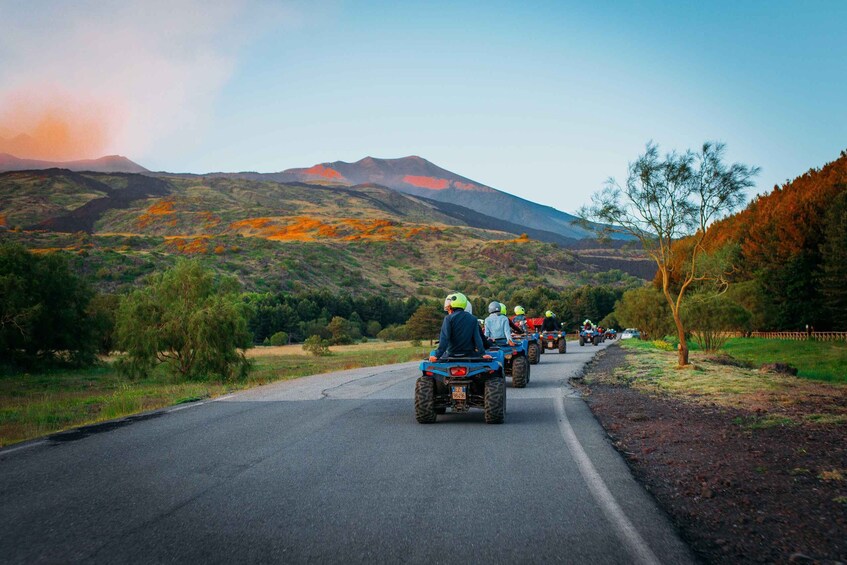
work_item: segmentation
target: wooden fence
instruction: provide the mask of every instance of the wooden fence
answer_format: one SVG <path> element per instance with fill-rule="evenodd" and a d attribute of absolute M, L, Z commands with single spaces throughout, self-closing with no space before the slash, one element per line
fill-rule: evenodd
<path fill-rule="evenodd" d="M 808 333 L 804 332 L 751 332 L 748 337 L 756 337 L 773 339 L 796 340 L 836 341 L 847 341 L 847 332 L 812 332 Z"/>

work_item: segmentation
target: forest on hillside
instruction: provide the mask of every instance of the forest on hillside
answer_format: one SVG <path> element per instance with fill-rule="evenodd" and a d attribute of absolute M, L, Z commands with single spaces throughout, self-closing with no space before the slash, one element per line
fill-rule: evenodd
<path fill-rule="evenodd" d="M 727 295 L 751 313 L 750 328 L 756 330 L 802 330 L 808 326 L 817 330 L 847 330 L 847 152 L 841 152 L 838 159 L 819 168 L 811 170 L 765 195 L 758 196 L 742 211 L 710 226 L 710 253 L 727 255 L 729 267 L 726 279 L 729 283 Z M 681 247 L 692 243 L 689 239 L 678 242 Z"/>

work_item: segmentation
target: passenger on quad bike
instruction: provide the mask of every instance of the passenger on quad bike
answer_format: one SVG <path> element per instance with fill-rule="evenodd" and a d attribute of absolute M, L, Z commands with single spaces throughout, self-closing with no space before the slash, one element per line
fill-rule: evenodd
<path fill-rule="evenodd" d="M 525 314 L 525 309 L 519 305 L 514 308 L 515 315 L 512 319 L 514 324 L 522 328 L 521 333 L 528 333 L 527 318 Z"/>
<path fill-rule="evenodd" d="M 474 316 L 465 310 L 468 305 L 467 297 L 461 293 L 456 292 L 448 295 L 444 303 L 444 309 L 448 314 L 443 321 L 437 350 L 429 358 L 429 362 L 436 362 L 441 358 L 464 356 L 480 356 L 487 359 L 492 358 L 485 354 L 485 347 L 481 337 L 477 320 Z"/>
<path fill-rule="evenodd" d="M 542 331 L 561 331 L 561 324 L 555 315 L 552 311 L 549 310 L 545 312 L 545 316 L 542 325 Z"/>
<path fill-rule="evenodd" d="M 500 345 L 505 345 L 514 346 L 514 343 L 508 317 L 501 313 L 500 302 L 492 301 L 488 306 L 489 315 L 484 322 L 485 326 L 485 336 Z"/>
<path fill-rule="evenodd" d="M 589 331 L 594 329 L 594 325 L 591 321 L 590 319 L 586 319 L 583 323 L 583 329 Z"/>
<path fill-rule="evenodd" d="M 500 311 L 502 315 L 506 317 L 509 321 L 509 325 L 513 333 L 518 334 L 523 333 L 523 329 L 516 325 L 512 320 L 508 318 L 507 313 L 507 307 L 504 303 L 500 303 Z"/>

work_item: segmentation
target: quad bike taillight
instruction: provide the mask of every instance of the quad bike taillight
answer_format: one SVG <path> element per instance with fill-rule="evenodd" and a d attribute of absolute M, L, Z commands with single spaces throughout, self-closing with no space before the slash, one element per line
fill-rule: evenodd
<path fill-rule="evenodd" d="M 450 367 L 449 372 L 451 376 L 466 376 L 468 373 L 468 368 L 466 367 Z"/>

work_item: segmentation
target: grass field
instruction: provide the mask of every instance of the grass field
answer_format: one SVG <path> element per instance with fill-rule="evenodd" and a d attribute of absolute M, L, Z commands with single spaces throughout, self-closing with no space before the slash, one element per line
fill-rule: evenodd
<path fill-rule="evenodd" d="M 682 397 L 694 402 L 740 408 L 765 415 L 755 421 L 763 426 L 805 423 L 812 425 L 847 424 L 847 405 L 844 400 L 847 389 L 845 345 L 837 342 L 804 342 L 747 338 L 731 340 L 720 353 L 730 353 L 732 358 L 694 350 L 690 354 L 691 366 L 677 368 L 677 352 L 659 349 L 651 342 L 633 340 L 621 341 L 622 347 L 637 354 L 628 357 L 628 363 L 614 370 L 612 374 L 602 376 L 600 380 L 613 384 L 621 384 L 645 391 Z M 801 374 L 797 377 L 758 371 L 761 363 L 782 362 L 797 366 Z M 742 362 L 733 364 L 732 357 Z"/>
<path fill-rule="evenodd" d="M 160 369 L 145 379 L 132 380 L 120 375 L 109 360 L 97 367 L 81 370 L 59 370 L 42 373 L 0 376 L 0 446 L 18 442 L 78 426 L 121 417 L 166 406 L 209 398 L 250 387 L 320 373 L 421 359 L 428 350 L 426 346 L 414 347 L 407 342 L 393 343 L 370 342 L 366 344 L 332 347 L 332 356 L 320 357 L 304 354 L 300 346 L 257 348 L 248 352 L 255 365 L 248 379 L 240 383 L 200 382 L 180 382 Z"/>
<path fill-rule="evenodd" d="M 785 362 L 798 368 L 798 377 L 834 382 L 847 383 L 847 342 L 800 341 L 750 338 L 730 339 L 722 350 L 733 357 L 759 366 L 764 363 Z"/>
<path fill-rule="evenodd" d="M 719 352 L 727 354 L 756 368 L 765 363 L 787 363 L 797 368 L 799 377 L 837 383 L 847 383 L 847 342 L 802 341 L 754 338 L 731 338 Z M 648 349 L 656 349 L 651 341 L 625 340 L 621 343 L 633 348 Z M 697 344 L 692 341 L 689 345 L 691 352 L 697 352 Z"/>

